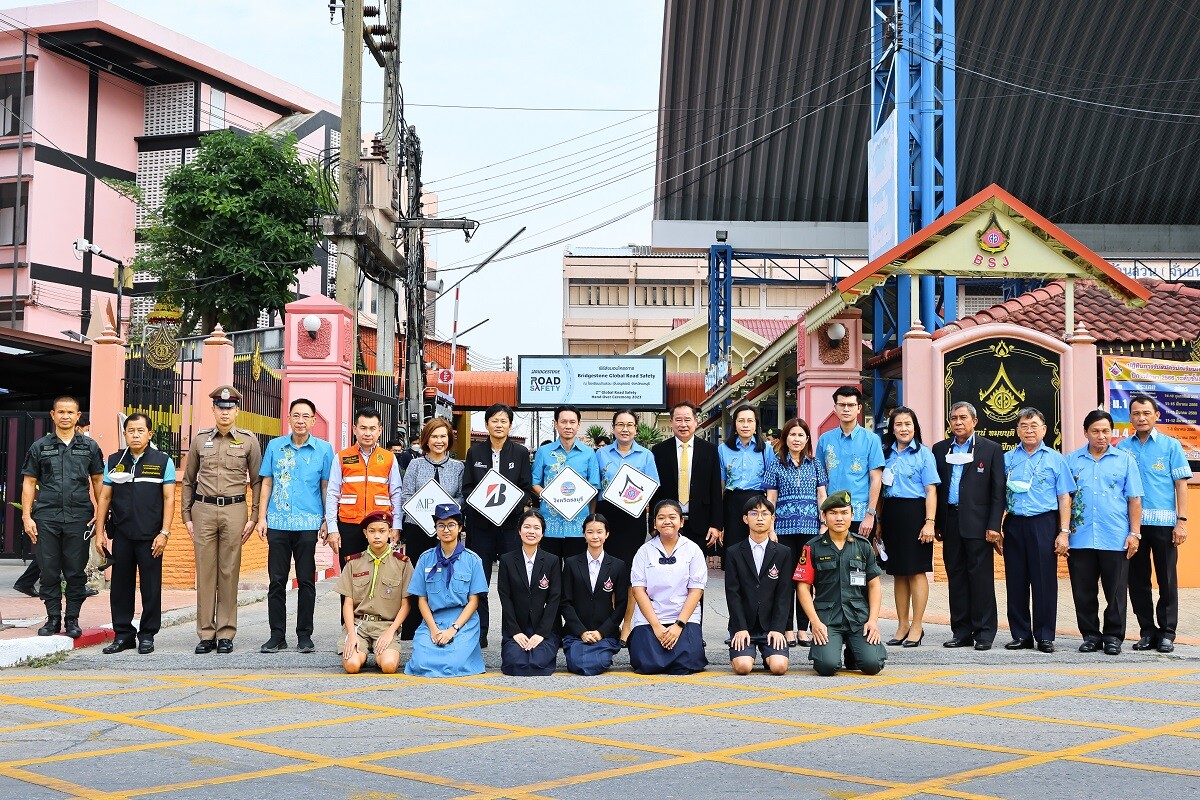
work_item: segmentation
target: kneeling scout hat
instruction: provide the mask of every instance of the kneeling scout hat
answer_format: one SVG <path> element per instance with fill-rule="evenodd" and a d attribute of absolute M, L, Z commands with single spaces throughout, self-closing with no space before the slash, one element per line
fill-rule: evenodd
<path fill-rule="evenodd" d="M 373 522 L 385 522 L 389 527 L 393 527 L 393 517 L 391 513 L 387 511 L 377 510 L 365 515 L 361 523 L 363 529 Z"/>

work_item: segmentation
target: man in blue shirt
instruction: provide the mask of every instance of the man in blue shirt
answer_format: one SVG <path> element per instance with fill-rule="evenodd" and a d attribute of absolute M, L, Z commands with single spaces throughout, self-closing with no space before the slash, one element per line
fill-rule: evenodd
<path fill-rule="evenodd" d="M 324 497 L 334 457 L 332 445 L 310 433 L 316 414 L 315 403 L 299 397 L 288 406 L 291 434 L 272 439 L 267 445 L 259 472 L 262 479 L 258 520 L 255 528 L 260 538 L 268 542 L 268 610 L 271 638 L 259 648 L 262 653 L 274 653 L 286 648 L 286 586 L 293 559 L 298 587 L 296 630 L 298 650 L 304 654 L 315 650 L 312 639 L 315 598 L 315 550 L 318 534 L 324 542 L 328 534 L 324 519 Z"/>
<path fill-rule="evenodd" d="M 1068 465 L 1078 488 L 1072 497 L 1071 534 L 1060 534 L 1055 543 L 1057 552 L 1067 555 L 1071 586 L 1079 629 L 1084 638 L 1079 652 L 1094 652 L 1102 648 L 1105 655 L 1120 655 L 1126 628 L 1126 598 L 1129 560 L 1136 554 L 1141 538 L 1140 530 L 1142 485 L 1135 460 L 1125 452 L 1111 446 L 1112 418 L 1106 411 L 1094 410 L 1085 417 L 1084 428 L 1089 444 L 1067 456 Z M 1106 605 L 1102 630 L 1100 623 L 1097 592 L 1097 582 L 1102 586 Z"/>
<path fill-rule="evenodd" d="M 1130 419 L 1135 435 L 1121 441 L 1117 447 L 1130 453 L 1136 459 L 1144 491 L 1140 531 L 1143 537 L 1143 545 L 1129 563 L 1129 598 L 1140 627 L 1140 639 L 1132 648 L 1141 651 L 1156 649 L 1163 653 L 1173 652 L 1178 618 L 1178 587 L 1177 570 L 1178 548 L 1186 539 L 1187 482 L 1193 476 L 1179 440 L 1155 430 L 1160 415 L 1156 399 L 1146 395 L 1136 395 L 1129 400 Z M 1155 609 L 1151 584 L 1151 561 L 1155 578 L 1159 588 L 1159 600 Z"/>
<path fill-rule="evenodd" d="M 860 389 L 854 386 L 843 386 L 834 391 L 833 400 L 840 425 L 838 430 L 827 431 L 819 437 L 816 454 L 824 463 L 828 477 L 828 495 L 845 490 L 851 495 L 853 519 L 851 532 L 870 538 L 873 532 L 885 461 L 879 437 L 858 424 L 863 397 Z"/>
<path fill-rule="evenodd" d="M 536 452 L 532 470 L 533 493 L 540 498 L 544 489 L 560 471 L 569 466 L 594 488 L 600 490 L 600 476 L 598 464 L 594 451 L 577 440 L 580 418 L 579 409 L 569 404 L 554 409 L 555 428 L 559 438 L 555 441 L 541 446 Z M 582 530 L 582 523 L 587 514 L 582 510 L 572 519 L 567 519 L 543 498 L 540 509 L 546 520 L 545 535 L 540 547 L 561 560 L 586 551 L 586 544 Z M 589 508 L 595 508 L 594 498 Z"/>
<path fill-rule="evenodd" d="M 1007 513 L 1003 523 L 1003 555 L 1005 564 L 1008 620 L 1013 640 L 1004 647 L 1010 650 L 1033 649 L 1035 639 L 1038 651 L 1054 653 L 1058 585 L 1055 541 L 1057 534 L 1069 534 L 1071 494 L 1076 487 L 1063 456 L 1043 443 L 1047 428 L 1044 415 L 1036 409 L 1024 408 L 1018 413 L 1017 430 L 1021 445 L 1005 454 Z M 1032 591 L 1032 615 L 1028 600 Z"/>

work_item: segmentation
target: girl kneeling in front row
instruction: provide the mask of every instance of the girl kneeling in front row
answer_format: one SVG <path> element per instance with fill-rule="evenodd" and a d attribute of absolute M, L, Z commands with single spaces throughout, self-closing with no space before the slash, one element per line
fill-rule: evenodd
<path fill-rule="evenodd" d="M 562 613 L 564 623 L 563 647 L 568 671 L 587 676 L 602 674 L 611 667 L 614 655 L 621 649 L 619 636 L 628 603 L 629 588 L 628 567 L 621 559 L 613 557 L 604 548 L 609 535 L 607 521 L 603 515 L 593 514 L 584 520 L 584 535 L 588 551 L 565 559 L 563 578 Z"/>
<path fill-rule="evenodd" d="M 502 607 L 502 673 L 513 676 L 546 676 L 554 672 L 559 644 L 556 628 L 558 623 L 562 581 L 561 563 L 555 555 L 543 551 L 538 546 L 544 535 L 545 521 L 540 512 L 530 510 L 519 518 L 519 536 L 522 548 L 501 555 L 498 577 L 498 589 Z"/>

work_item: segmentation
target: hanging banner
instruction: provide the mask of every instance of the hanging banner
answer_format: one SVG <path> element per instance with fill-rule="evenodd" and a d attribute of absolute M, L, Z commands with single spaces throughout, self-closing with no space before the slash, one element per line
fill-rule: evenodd
<path fill-rule="evenodd" d="M 1103 356 L 1103 367 L 1109 410 L 1114 420 L 1114 440 L 1133 435 L 1129 412 L 1129 398 L 1142 393 L 1153 398 L 1158 403 L 1160 416 L 1157 429 L 1180 440 L 1186 456 L 1190 462 L 1200 461 L 1200 363 L 1184 362 L 1121 356 Z"/>

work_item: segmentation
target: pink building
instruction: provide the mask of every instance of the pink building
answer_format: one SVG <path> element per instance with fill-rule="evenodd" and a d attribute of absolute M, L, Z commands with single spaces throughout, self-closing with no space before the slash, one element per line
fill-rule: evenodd
<path fill-rule="evenodd" d="M 338 106 L 102 0 L 72 0 L 56 4 L 12 9 L 0 13 L 0 24 L 13 29 L 0 39 L 0 324 L 56 337 L 68 332 L 98 332 L 93 319 L 115 300 L 114 263 L 89 254 L 77 259 L 72 243 L 82 236 L 126 263 L 135 255 L 135 225 L 143 223 L 144 211 L 103 183 L 104 178 L 136 181 L 151 208 L 161 203 L 161 181 L 172 169 L 189 160 L 206 132 L 222 129 L 291 131 L 297 136 L 303 156 L 314 159 L 338 145 Z M 125 294 L 122 317 L 127 322 L 143 318 L 153 303 L 145 296 L 151 276 L 138 274 L 133 291 Z M 319 267 L 303 274 L 298 289 L 304 296 L 325 292 L 330 274 L 324 252 L 313 255 Z"/>

